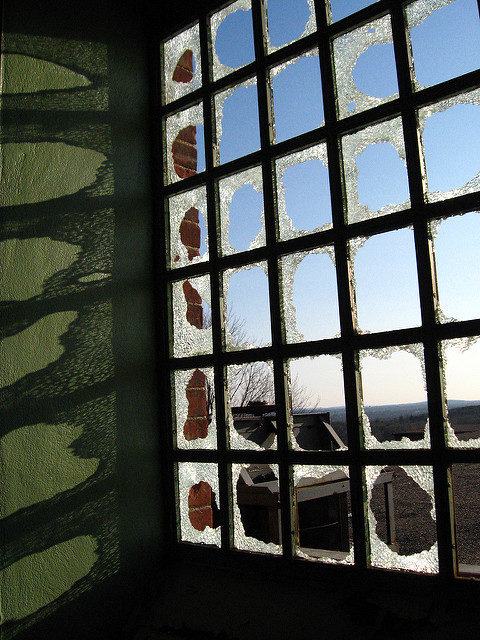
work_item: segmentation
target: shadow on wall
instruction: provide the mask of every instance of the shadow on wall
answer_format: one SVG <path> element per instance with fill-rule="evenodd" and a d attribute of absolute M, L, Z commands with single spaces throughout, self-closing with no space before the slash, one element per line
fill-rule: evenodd
<path fill-rule="evenodd" d="M 7 640 L 120 570 L 117 517 L 114 365 L 112 349 L 112 270 L 114 225 L 111 135 L 108 119 L 107 49 L 101 44 L 8 33 L 2 34 L 2 121 L 1 138 L 2 150 L 0 256 L 0 438 L 0 516 L 4 546 L 0 576 L 2 639 Z"/>

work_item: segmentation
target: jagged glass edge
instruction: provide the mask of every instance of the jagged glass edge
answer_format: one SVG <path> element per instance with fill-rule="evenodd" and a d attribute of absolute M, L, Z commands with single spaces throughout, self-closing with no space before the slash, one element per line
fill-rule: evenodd
<path fill-rule="evenodd" d="M 202 82 L 202 74 L 200 46 L 199 26 L 197 22 L 196 24 L 164 43 L 164 70 L 165 92 L 165 103 L 167 104 L 199 88 Z M 195 62 L 195 71 L 193 75 L 192 80 L 188 83 L 177 82 L 172 79 L 175 69 L 182 54 L 189 49 L 192 51 Z"/>
<path fill-rule="evenodd" d="M 359 28 L 349 32 L 333 40 L 333 47 L 335 66 L 339 116 L 343 118 L 391 101 L 400 97 L 398 92 L 384 98 L 380 98 L 366 94 L 359 89 L 354 82 L 353 71 L 360 56 L 372 46 L 380 44 L 388 44 L 393 43 L 393 37 L 390 18 L 388 14 Z M 356 108 L 350 111 L 348 107 L 352 102 Z"/>
<path fill-rule="evenodd" d="M 205 222 L 205 226 L 208 230 L 207 212 L 206 191 L 205 185 L 191 191 L 172 196 L 169 200 L 170 242 L 170 268 L 174 269 L 180 267 L 209 260 L 208 235 L 208 231 L 205 240 L 206 249 L 204 255 L 196 256 L 191 260 L 189 259 L 187 249 L 181 240 L 180 233 L 180 225 L 186 213 L 191 207 L 195 207 L 203 217 Z M 174 259 L 178 255 L 180 259 L 175 262 Z"/>
<path fill-rule="evenodd" d="M 247 11 L 251 11 L 251 4 L 250 0 L 238 0 L 214 14 L 211 18 L 210 24 L 211 30 L 212 53 L 213 63 L 213 79 L 217 80 L 227 75 L 239 67 L 231 67 L 220 62 L 215 46 L 218 29 L 221 23 L 230 15 L 239 10 Z"/>
<path fill-rule="evenodd" d="M 480 89 L 476 89 L 449 98 L 422 108 L 418 112 L 419 127 L 420 131 L 422 150 L 423 157 L 423 132 L 427 118 L 436 113 L 442 112 L 453 106 L 460 104 L 472 104 L 480 106 Z M 425 198 L 427 202 L 437 202 L 480 190 L 480 171 L 463 186 L 446 191 L 430 191 L 428 188 L 428 172 L 425 168 L 424 186 Z"/>
<path fill-rule="evenodd" d="M 289 167 L 311 160 L 319 160 L 328 170 L 327 151 L 326 143 L 321 143 L 300 151 L 278 158 L 275 162 L 275 168 L 277 184 L 277 196 L 278 210 L 279 230 L 280 238 L 284 240 L 310 234 L 332 228 L 332 223 L 327 223 L 312 230 L 299 230 L 294 227 L 292 219 L 287 215 L 286 200 L 286 192 L 283 180 L 285 173 Z"/>
<path fill-rule="evenodd" d="M 212 328 L 198 329 L 190 324 L 186 319 L 187 307 L 187 303 L 183 291 L 183 284 L 184 280 L 172 282 L 172 303 L 174 338 L 174 357 L 182 357 L 201 354 L 212 353 Z M 209 306 L 211 306 L 210 297 L 210 279 L 208 275 L 188 279 L 193 288 L 197 290 L 202 299 L 206 301 Z"/>
<path fill-rule="evenodd" d="M 308 6 L 310 13 L 308 18 L 305 24 L 305 27 L 301 35 L 287 43 L 276 46 L 271 45 L 269 33 L 268 28 L 268 18 L 267 21 L 267 52 L 271 53 L 291 44 L 303 38 L 312 33 L 314 33 L 317 27 L 316 26 L 315 9 L 314 0 L 307 0 Z M 267 4 L 267 17 L 268 15 L 268 2 Z"/>
<path fill-rule="evenodd" d="M 204 531 L 199 531 L 192 526 L 189 518 L 188 499 L 188 492 L 192 486 L 202 481 L 207 482 L 215 494 L 217 502 L 219 498 L 219 482 L 217 465 L 213 463 L 178 462 L 178 468 L 179 504 L 181 540 L 187 542 L 200 543 L 214 545 L 219 547 L 221 543 L 221 533 L 220 526 L 214 529 L 207 526 Z"/>
<path fill-rule="evenodd" d="M 220 151 L 220 143 L 223 131 L 222 124 L 224 103 L 236 90 L 243 87 L 244 88 L 257 84 L 255 75 L 247 80 L 232 87 L 220 93 L 215 96 L 215 115 L 217 139 L 214 157 L 218 158 L 221 164 Z"/>
<path fill-rule="evenodd" d="M 228 255 L 240 252 L 229 243 L 229 235 L 230 219 L 229 210 L 234 195 L 236 191 L 247 185 L 252 185 L 256 192 L 263 196 L 263 187 L 262 170 L 261 166 L 256 166 L 237 174 L 230 176 L 219 181 L 220 208 L 221 228 L 221 237 L 222 251 L 223 255 Z M 251 250 L 265 245 L 265 224 L 264 211 L 263 207 L 260 216 L 261 229 L 257 235 L 250 244 L 248 250 Z"/>
<path fill-rule="evenodd" d="M 188 407 L 189 403 L 186 394 L 186 389 L 189 381 L 193 375 L 196 369 L 191 369 L 187 370 L 179 370 L 174 372 L 175 405 L 176 413 L 177 437 L 177 448 L 182 449 L 216 449 L 217 445 L 215 410 L 215 397 L 213 396 L 212 416 L 210 424 L 208 426 L 208 433 L 206 438 L 198 438 L 194 440 L 187 440 L 184 435 L 183 430 L 184 425 L 188 418 Z M 206 376 L 212 390 L 214 389 L 214 372 L 212 367 L 198 369 Z"/>
<path fill-rule="evenodd" d="M 410 198 L 399 204 L 387 204 L 374 212 L 368 206 L 360 203 L 358 191 L 358 180 L 359 170 L 356 160 L 356 156 L 362 153 L 368 146 L 380 143 L 389 143 L 393 145 L 406 168 L 406 157 L 404 143 L 402 122 L 400 117 L 373 125 L 355 133 L 347 135 L 342 138 L 342 146 L 344 166 L 344 173 L 346 189 L 348 222 L 352 223 L 385 215 L 411 207 Z"/>
<path fill-rule="evenodd" d="M 293 465 L 294 484 L 295 488 L 303 478 L 315 478 L 320 479 L 332 473 L 339 472 L 345 473 L 346 479 L 349 479 L 349 471 L 348 466 L 336 465 Z M 333 564 L 343 564 L 350 565 L 354 564 L 354 547 L 353 542 L 348 554 L 342 559 L 331 558 L 327 556 L 323 557 L 313 557 L 301 551 L 295 542 L 295 555 L 310 561 Z"/>
<path fill-rule="evenodd" d="M 255 538 L 246 535 L 242 521 L 239 507 L 237 501 L 237 484 L 242 468 L 246 468 L 251 465 L 245 464 L 232 464 L 232 485 L 234 493 L 233 507 L 234 525 L 234 544 L 235 548 L 242 550 L 272 554 L 278 555 L 282 553 L 282 547 L 273 543 L 266 543 Z M 277 464 L 267 464 L 275 475 L 278 483 L 279 475 L 279 469 Z"/>
<path fill-rule="evenodd" d="M 367 514 L 369 529 L 371 549 L 371 562 L 373 566 L 389 569 L 400 569 L 425 573 L 438 573 L 438 542 L 434 543 L 430 549 L 406 556 L 401 555 L 393 551 L 378 536 L 376 532 L 377 521 L 371 507 L 372 493 L 373 486 L 382 469 L 389 465 L 366 467 L 367 506 Z M 436 520 L 434 496 L 433 473 L 432 467 L 409 466 L 399 465 L 431 498 L 432 504 L 431 515 L 433 520 Z"/>
<path fill-rule="evenodd" d="M 198 104 L 170 116 L 166 119 L 167 161 L 167 177 L 168 183 L 174 183 L 183 180 L 174 172 L 174 166 L 172 150 L 173 143 L 180 131 L 188 126 L 203 126 L 203 112 L 202 103 Z"/>

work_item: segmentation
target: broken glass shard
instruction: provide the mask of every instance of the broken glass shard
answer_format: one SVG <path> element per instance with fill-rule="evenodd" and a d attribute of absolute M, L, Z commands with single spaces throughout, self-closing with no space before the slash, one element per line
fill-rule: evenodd
<path fill-rule="evenodd" d="M 358 325 L 362 331 L 381 331 L 419 326 L 421 322 L 414 240 L 412 229 L 406 228 L 373 236 L 366 240 L 357 252 L 354 260 L 355 288 Z M 355 254 L 355 245 L 351 242 L 351 253 Z"/>
<path fill-rule="evenodd" d="M 206 275 L 172 283 L 173 333 L 173 353 L 174 357 L 183 357 L 208 353 L 212 353 L 212 337 L 210 303 L 210 277 Z"/>
<path fill-rule="evenodd" d="M 168 41 L 164 45 L 164 70 L 165 92 L 165 103 L 167 104 L 197 89 L 201 86 L 202 76 L 199 31 L 199 25 L 195 24 L 190 28 L 184 31 Z"/>
<path fill-rule="evenodd" d="M 219 181 L 222 251 L 226 255 L 259 247 L 265 245 L 265 226 L 263 206 L 263 187 L 261 166 L 252 168 Z"/>
<path fill-rule="evenodd" d="M 398 98 L 398 87 L 393 46 L 393 38 L 390 17 L 387 15 L 336 38 L 333 43 L 338 101 L 339 114 L 342 118 L 368 109 Z"/>
<path fill-rule="evenodd" d="M 295 541 L 296 555 L 305 559 L 333 563 L 353 564 L 353 536 L 349 477 L 347 467 L 339 467 L 327 465 L 294 465 Z"/>
<path fill-rule="evenodd" d="M 442 343 L 445 391 L 448 414 L 448 428 L 447 432 L 449 445 L 454 447 L 469 448 L 480 448 L 480 344 L 479 335 L 474 337 L 447 340 Z"/>
<path fill-rule="evenodd" d="M 267 449 L 276 448 L 277 421 L 276 414 L 273 369 L 272 361 L 257 361 L 227 366 L 228 418 L 230 437 L 230 447 L 236 449 Z"/>
<path fill-rule="evenodd" d="M 367 448 L 429 448 L 428 411 L 426 399 L 425 372 L 423 349 L 421 344 L 411 344 L 380 349 L 360 351 L 360 358 L 364 410 L 363 419 L 364 439 Z"/>
<path fill-rule="evenodd" d="M 324 122 L 323 104 L 318 49 L 314 49 L 309 52 L 271 69 L 271 74 L 273 94 L 276 141 L 279 142 L 322 126 Z M 302 95 L 301 101 L 297 98 Z"/>
<path fill-rule="evenodd" d="M 282 0 L 268 0 L 267 6 L 268 24 L 268 51 L 271 52 L 314 32 L 316 28 L 315 13 L 315 9 L 313 0 L 291 0 L 287 3 Z"/>
<path fill-rule="evenodd" d="M 170 267 L 175 268 L 208 259 L 207 218 L 206 193 L 205 186 L 194 190 L 174 196 L 169 199 L 170 243 Z"/>
<path fill-rule="evenodd" d="M 436 539 L 436 529 L 434 501 L 433 472 L 431 467 L 424 466 L 380 467 L 366 467 L 366 474 L 368 497 L 368 516 L 370 535 L 372 565 L 389 569 L 400 569 L 424 573 L 438 573 L 438 551 Z"/>
<path fill-rule="evenodd" d="M 213 369 L 209 368 L 175 371 L 174 376 L 174 386 L 177 434 L 177 447 L 181 449 L 203 448 L 216 449 L 216 435 Z"/>
<path fill-rule="evenodd" d="M 477 287 L 480 280 L 480 250 L 478 240 L 480 236 L 480 212 L 472 212 L 459 216 L 454 216 L 432 224 L 432 231 L 434 247 L 438 291 L 441 314 L 440 320 L 445 321 L 450 318 L 458 320 L 467 320 L 480 317 L 480 299 L 477 293 Z"/>
<path fill-rule="evenodd" d="M 205 169 L 205 149 L 203 131 L 203 115 L 202 104 L 201 103 L 168 117 L 166 121 L 167 147 L 167 177 L 169 184 L 197 174 Z"/>
<path fill-rule="evenodd" d="M 278 466 L 262 464 L 249 465 L 233 464 L 232 469 L 232 484 L 235 490 L 234 503 L 234 546 L 239 549 L 250 551 L 277 554 L 281 553 L 281 522 L 280 495 L 278 479 Z"/>
<path fill-rule="evenodd" d="M 178 464 L 178 509 L 180 517 L 180 537 L 181 541 L 214 545 L 220 546 L 221 537 L 218 499 L 219 495 L 219 486 L 217 465 L 212 463 L 197 463 L 187 462 Z"/>
<path fill-rule="evenodd" d="M 326 145 L 323 143 L 280 158 L 275 163 L 277 186 L 279 225 L 281 240 L 287 239 L 330 228 L 332 224 L 331 204 Z M 305 199 L 305 193 L 309 193 L 309 197 Z"/>
<path fill-rule="evenodd" d="M 430 105 L 419 110 L 419 119 L 422 147 L 425 160 L 427 186 L 426 197 L 429 202 L 433 202 L 462 195 L 479 190 L 480 182 L 480 89 L 467 93 L 461 94 L 438 103 Z"/>
<path fill-rule="evenodd" d="M 213 47 L 213 75 L 216 80 L 249 63 L 254 59 L 254 49 L 251 4 L 250 0 L 238 0 L 213 15 L 211 19 L 211 36 Z"/>
<path fill-rule="evenodd" d="M 480 506 L 479 502 L 480 492 L 480 464 L 454 464 L 451 469 L 452 473 L 457 560 L 458 573 L 463 576 L 476 577 L 480 576 L 480 548 L 478 538 L 478 532 L 480 525 Z"/>
<path fill-rule="evenodd" d="M 299 450 L 337 450 L 346 449 L 348 442 L 346 423 L 343 377 L 341 355 L 322 355 L 288 360 L 288 399 L 290 434 L 290 440 L 293 448 Z"/>
<path fill-rule="evenodd" d="M 219 146 L 219 162 L 224 163 L 238 158 L 260 149 L 260 140 L 257 93 L 256 83 L 255 79 L 250 79 L 215 96 L 215 107 L 217 131 L 217 139 Z"/>
<path fill-rule="evenodd" d="M 285 319 L 287 342 L 302 342 L 306 340 L 316 340 L 335 337 L 340 331 L 336 275 L 333 246 L 329 246 L 310 251 L 287 255 L 281 258 L 283 287 L 283 302 Z"/>
<path fill-rule="evenodd" d="M 271 344 L 271 332 L 267 269 L 266 262 L 262 262 L 224 271 L 224 294 L 227 301 L 226 333 L 228 350 L 246 349 L 255 346 L 266 346 Z"/>
<path fill-rule="evenodd" d="M 342 146 L 347 197 L 347 205 L 348 219 L 349 223 L 393 213 L 410 207 L 402 123 L 400 117 L 393 120 L 382 122 L 342 138 Z M 388 180 L 384 179 L 388 174 Z"/>
<path fill-rule="evenodd" d="M 436 84 L 475 70 L 480 66 L 480 30 L 478 8 L 476 0 L 432 0 L 428 2 L 420 0 L 407 5 L 406 12 L 412 46 L 414 63 L 414 81 L 416 89 Z M 437 46 L 440 40 L 443 46 Z"/>

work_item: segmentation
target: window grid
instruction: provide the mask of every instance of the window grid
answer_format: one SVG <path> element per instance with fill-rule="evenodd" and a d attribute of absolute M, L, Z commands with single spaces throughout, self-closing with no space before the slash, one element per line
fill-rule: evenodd
<path fill-rule="evenodd" d="M 453 511 L 450 484 L 450 466 L 456 462 L 479 462 L 480 450 L 447 448 L 439 343 L 444 339 L 480 334 L 480 319 L 440 324 L 436 320 L 436 288 L 429 222 L 437 217 L 445 217 L 477 209 L 480 203 L 479 192 L 433 203 L 425 203 L 418 136 L 417 112 L 420 107 L 480 86 L 479 70 L 419 91 L 413 91 L 410 75 L 411 62 L 404 5 L 393 0 L 383 0 L 333 24 L 329 24 L 324 0 L 316 0 L 317 31 L 268 55 L 265 33 L 265 6 L 262 0 L 252 0 L 255 61 L 214 82 L 208 14 L 199 20 L 203 80 L 201 88 L 161 108 L 163 141 L 166 116 L 203 101 L 206 171 L 164 187 L 165 221 L 168 231 L 168 197 L 206 184 L 210 261 L 170 270 L 165 264 L 161 268 L 170 320 L 169 327 L 173 327 L 169 283 L 208 273 L 211 284 L 213 354 L 168 359 L 169 371 L 207 366 L 214 367 L 217 428 L 217 450 L 177 450 L 170 438 L 167 469 L 168 481 L 175 504 L 168 505 L 178 513 L 176 462 L 217 462 L 219 474 L 222 550 L 226 553 L 233 547 L 232 490 L 228 467 L 233 463 L 278 463 L 282 522 L 282 545 L 284 558 L 293 558 L 292 493 L 292 464 L 349 464 L 356 568 L 369 567 L 369 556 L 364 469 L 368 465 L 418 464 L 433 466 L 439 554 L 439 574 L 453 578 L 456 566 L 452 536 Z M 361 414 L 362 400 L 358 358 L 359 350 L 418 342 L 424 345 L 431 447 L 424 450 L 368 450 L 363 448 Z M 352 297 L 348 240 L 408 227 L 413 225 L 422 321 L 420 327 L 366 334 L 356 333 Z M 341 137 L 397 115 L 402 118 L 411 206 L 410 210 L 348 224 L 346 220 Z M 295 451 L 288 446 L 285 363 L 290 357 L 342 353 L 348 435 L 348 451 Z M 337 117 L 332 45 L 334 37 L 388 13 L 391 18 L 399 94 L 399 98 L 343 119 Z M 280 257 L 285 254 L 331 244 L 335 247 L 341 338 L 285 345 L 280 288 Z M 277 240 L 277 212 L 274 159 L 318 142 L 326 142 L 332 206 L 333 228 L 283 241 Z M 278 434 L 278 451 L 228 450 L 225 384 L 227 365 L 268 359 L 273 360 Z M 268 69 L 318 45 L 326 125 L 275 145 Z M 273 346 L 232 353 L 224 350 L 222 272 L 227 269 L 267 260 Z M 267 246 L 227 256 L 220 256 L 217 235 L 219 221 L 218 179 L 257 165 L 262 167 Z M 257 80 L 261 150 L 216 167 L 214 153 L 216 138 L 214 95 L 255 75 Z M 167 411 L 170 424 L 174 424 L 172 408 Z M 164 167 L 168 149 L 163 145 Z M 172 528 L 172 543 L 178 539 Z M 166 397 L 172 398 L 169 385 Z"/>

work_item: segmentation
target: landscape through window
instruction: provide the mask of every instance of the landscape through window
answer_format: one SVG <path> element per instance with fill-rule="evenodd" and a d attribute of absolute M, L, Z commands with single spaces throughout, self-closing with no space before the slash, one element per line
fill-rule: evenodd
<path fill-rule="evenodd" d="M 480 20 L 477 0 L 354 1 L 328 0 L 236 0 L 201 18 L 161 44 L 164 258 L 162 273 L 169 320 L 168 363 L 171 434 L 169 441 L 177 543 L 297 558 L 298 562 L 315 562 L 470 577 L 480 575 L 480 548 L 468 517 L 480 508 L 480 310 L 477 291 L 480 278 Z M 443 50 L 431 49 L 440 40 L 447 42 Z"/>

